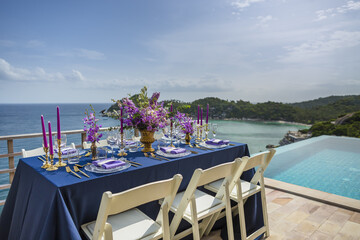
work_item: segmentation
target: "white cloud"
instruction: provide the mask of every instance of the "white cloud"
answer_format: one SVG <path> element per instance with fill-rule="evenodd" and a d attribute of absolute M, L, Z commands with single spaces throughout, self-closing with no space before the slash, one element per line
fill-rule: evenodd
<path fill-rule="evenodd" d="M 80 48 L 76 49 L 74 49 L 71 51 L 64 52 L 57 54 L 58 56 L 71 57 L 77 57 L 84 58 L 92 60 L 103 60 L 105 59 L 105 55 L 103 53 L 93 50 L 91 50 Z"/>
<path fill-rule="evenodd" d="M 267 27 L 269 22 L 275 19 L 273 17 L 272 15 L 268 15 L 266 16 L 258 16 L 257 18 L 258 22 L 257 26 L 263 27 Z"/>
<path fill-rule="evenodd" d="M 242 10 L 245 8 L 249 7 L 251 4 L 264 1 L 265 0 L 238 0 L 231 2 L 231 5 L 235 7 L 236 9 L 241 11 Z"/>
<path fill-rule="evenodd" d="M 319 21 L 324 20 L 330 17 L 333 17 L 339 14 L 343 14 L 354 10 L 360 10 L 360 1 L 348 1 L 347 3 L 339 7 L 335 8 L 331 8 L 324 10 L 320 10 L 316 11 L 317 18 L 314 20 Z"/>
<path fill-rule="evenodd" d="M 300 62 L 306 60 L 310 58 L 321 56 L 325 54 L 328 54 L 338 49 L 345 48 L 354 47 L 360 44 L 360 31 L 354 32 L 340 31 L 336 31 L 329 36 L 325 37 L 321 40 L 310 41 L 296 46 L 284 47 L 289 53 L 279 61 L 286 62 Z"/>
<path fill-rule="evenodd" d="M 0 57 L 0 81 L 46 81 L 50 82 L 59 81 L 64 81 L 68 80 L 71 81 L 84 81 L 85 79 L 81 72 L 76 70 L 73 70 L 72 74 L 63 74 L 58 72 L 52 73 L 46 72 L 43 68 L 39 67 L 32 69 L 27 69 L 14 67 L 5 60 Z"/>

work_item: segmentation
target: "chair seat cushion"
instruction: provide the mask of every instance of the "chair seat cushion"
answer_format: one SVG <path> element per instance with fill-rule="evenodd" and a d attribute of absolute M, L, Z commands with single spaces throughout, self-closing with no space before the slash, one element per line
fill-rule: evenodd
<path fill-rule="evenodd" d="M 203 214 L 201 215 L 206 214 L 209 210 L 222 204 L 222 201 L 212 196 L 201 191 L 196 189 L 195 192 L 195 199 L 197 210 L 198 215 Z M 171 208 L 173 211 L 178 209 L 181 200 L 185 192 L 181 192 L 176 195 Z M 191 214 L 190 203 L 189 203 L 185 211 L 185 215 L 191 216 Z"/>
<path fill-rule="evenodd" d="M 241 183 L 242 193 L 243 197 L 247 197 L 261 190 L 261 187 L 255 184 L 242 180 L 241 179 Z M 215 192 L 217 192 L 221 186 L 223 182 L 223 179 L 219 179 L 221 180 L 216 181 L 204 186 L 205 188 Z M 233 199 L 237 199 L 237 189 L 235 186 L 230 195 L 230 197 Z"/>
<path fill-rule="evenodd" d="M 161 226 L 142 212 L 136 208 L 135 208 L 119 214 L 113 215 L 108 217 L 107 222 L 111 224 L 113 232 L 113 239 L 140 239 L 153 237 L 161 232 Z M 95 221 L 94 221 L 86 225 L 87 229 L 92 235 L 95 227 Z M 90 238 L 91 240 L 91 236 L 87 236 Z"/>

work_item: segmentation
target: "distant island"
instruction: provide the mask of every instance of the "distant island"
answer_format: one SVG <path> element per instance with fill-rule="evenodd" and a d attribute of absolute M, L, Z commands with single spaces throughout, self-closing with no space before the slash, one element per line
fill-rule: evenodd
<path fill-rule="evenodd" d="M 163 101 L 166 106 L 172 103 L 175 109 L 185 105 L 189 107 L 181 109 L 181 112 L 189 114 L 191 116 L 195 117 L 197 113 L 197 105 L 205 109 L 208 103 L 210 107 L 209 116 L 212 119 L 227 120 L 225 119 L 242 120 L 277 121 L 300 123 L 312 125 L 310 129 L 302 130 L 302 133 L 308 136 L 331 135 L 360 137 L 360 95 L 349 95 L 345 96 L 333 96 L 295 103 L 285 103 L 268 101 L 268 102 L 254 104 L 247 101 L 240 100 L 236 101 L 229 101 L 214 97 L 209 97 L 196 100 L 192 102 L 184 102 L 177 100 L 167 100 Z M 119 109 L 116 103 L 107 110 L 108 113 Z M 131 98 L 135 103 L 138 95 L 133 95 Z M 339 120 L 343 117 L 343 121 Z"/>

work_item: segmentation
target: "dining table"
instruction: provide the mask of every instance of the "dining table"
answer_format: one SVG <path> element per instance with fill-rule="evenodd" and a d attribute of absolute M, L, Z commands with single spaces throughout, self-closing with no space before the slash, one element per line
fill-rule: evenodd
<path fill-rule="evenodd" d="M 117 193 L 148 183 L 171 178 L 176 174 L 184 176 L 178 191 L 185 190 L 195 169 L 199 168 L 206 169 L 224 163 L 232 161 L 236 158 L 250 155 L 247 144 L 234 142 L 230 142 L 230 144 L 222 148 L 214 148 L 208 149 L 192 148 L 188 145 L 180 145 L 188 151 L 192 151 L 186 156 L 163 159 L 157 159 L 144 156 L 140 149 L 136 152 L 127 152 L 126 159 L 137 163 L 124 170 L 110 173 L 100 173 L 87 171 L 83 168 L 80 169 L 90 177 L 78 172 L 80 178 L 71 173 L 67 172 L 64 166 L 55 171 L 47 171 L 41 167 L 43 163 L 39 160 L 37 156 L 20 159 L 0 219 L 0 239 L 47 239 L 86 239 L 81 231 L 81 225 L 96 219 L 102 195 L 105 191 Z M 245 205 L 246 224 L 248 235 L 263 226 L 261 200 L 261 196 L 257 194 L 250 198 Z M 138 207 L 151 218 L 155 219 L 160 207 L 157 201 Z M 249 181 L 255 173 L 254 169 L 243 173 L 242 179 Z M 81 156 L 79 164 L 82 165 L 91 162 L 91 156 Z M 239 229 L 238 225 L 237 215 L 234 219 L 234 229 Z M 157 141 L 152 145 L 157 150 Z M 70 168 L 73 170 L 73 165 L 69 164 Z"/>

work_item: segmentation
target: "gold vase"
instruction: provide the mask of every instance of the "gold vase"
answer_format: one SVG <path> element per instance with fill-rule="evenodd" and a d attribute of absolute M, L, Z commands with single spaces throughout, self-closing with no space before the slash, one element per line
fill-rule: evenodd
<path fill-rule="evenodd" d="M 188 146 L 190 143 L 191 138 L 190 133 L 186 133 L 185 138 L 185 142 Z"/>
<path fill-rule="evenodd" d="M 97 149 L 96 142 L 92 142 L 91 147 L 92 160 L 96 160 L 96 151 Z"/>
<path fill-rule="evenodd" d="M 141 130 L 140 131 L 141 135 L 140 142 L 143 143 L 144 147 L 142 150 L 142 152 L 152 152 L 156 151 L 152 148 L 152 143 L 156 141 L 155 140 L 154 135 L 155 131 Z"/>

